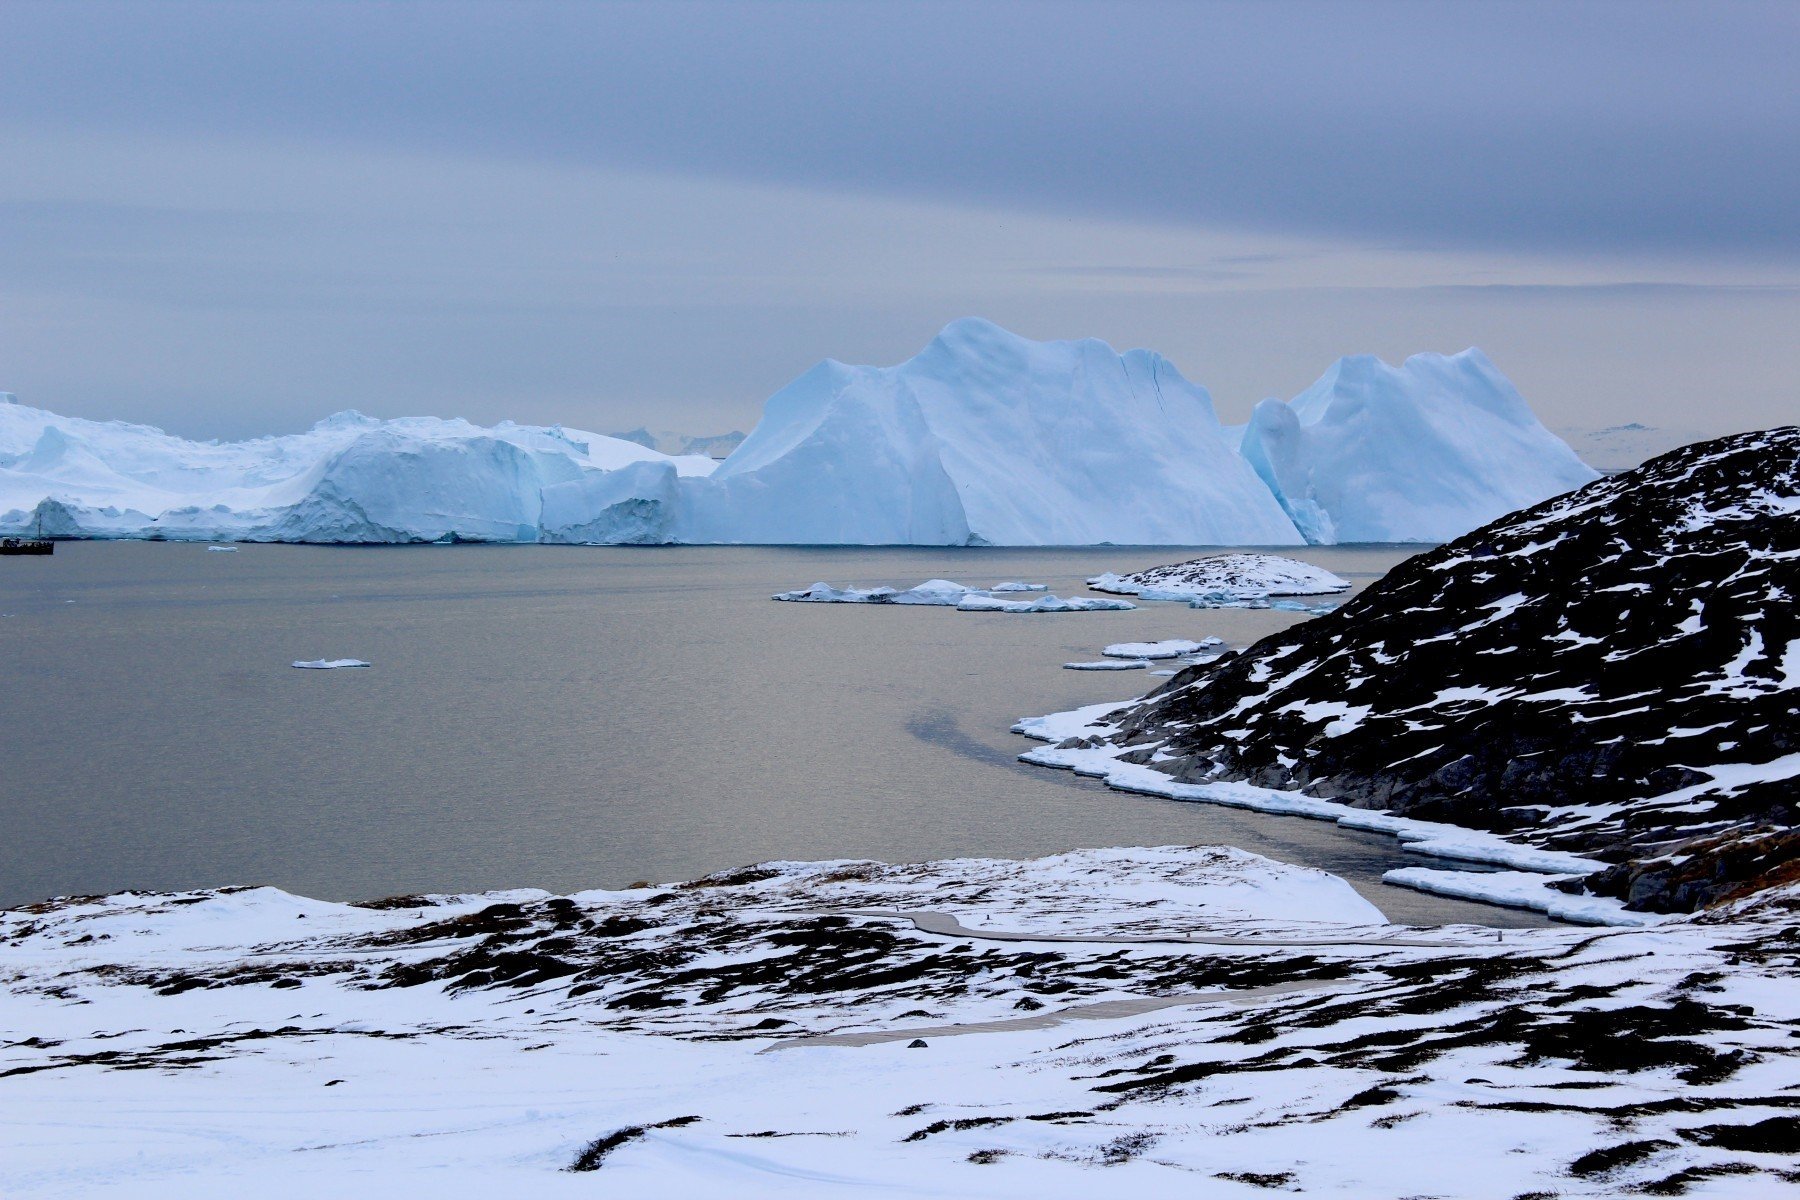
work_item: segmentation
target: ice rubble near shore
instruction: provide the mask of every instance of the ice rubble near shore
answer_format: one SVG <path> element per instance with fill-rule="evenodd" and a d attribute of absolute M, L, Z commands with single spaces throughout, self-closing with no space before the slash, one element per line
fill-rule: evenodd
<path fill-rule="evenodd" d="M 1365 358 L 1343 360 L 1291 405 L 1266 400 L 1244 431 L 1221 427 L 1208 394 L 1153 351 L 1116 352 L 1098 340 L 1033 342 L 977 318 L 951 323 L 918 356 L 891 368 L 824 362 L 772 396 L 756 429 L 721 464 L 703 456 L 669 457 L 634 442 L 578 430 L 420 418 L 380 420 L 343 412 L 301 434 L 235 443 L 192 443 L 144 426 L 72 419 L 13 403 L 0 404 L 0 532 L 38 526 L 49 536 L 313 542 L 776 543 L 974 545 L 1274 545 L 1363 540 L 1437 541 L 1593 478 L 1572 452 L 1538 423 L 1517 393 L 1480 353 L 1416 356 L 1399 369 Z"/>
<path fill-rule="evenodd" d="M 0 914 L 0 1005 L 20 1034 L 0 1045 L 0 1174 L 9 1197 L 319 1195 L 706 1197 L 1063 1197 L 1263 1194 L 1265 1188 L 1339 1197 L 1674 1194 L 1771 1195 L 1794 1180 L 1792 944 L 1795 886 L 1652 930 L 1396 928 L 1340 879 L 1223 847 L 1084 850 L 1033 861 L 771 863 L 670 886 L 554 897 L 535 891 L 397 898 L 365 907 L 313 901 L 269 888 L 73 899 Z M 924 914 L 954 920 L 954 935 L 918 928 Z"/>

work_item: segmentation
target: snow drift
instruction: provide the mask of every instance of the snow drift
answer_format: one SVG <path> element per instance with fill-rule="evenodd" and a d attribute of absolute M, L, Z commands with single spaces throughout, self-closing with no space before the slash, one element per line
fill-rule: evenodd
<path fill-rule="evenodd" d="M 1418 356 L 1393 369 L 1372 358 L 1344 359 L 1291 405 L 1265 400 L 1242 433 L 1221 427 L 1208 394 L 1151 351 L 1116 352 L 1098 340 L 1034 342 L 973 318 L 949 324 L 918 356 L 891 368 L 822 363 L 770 398 L 761 422 L 722 464 L 701 456 L 670 457 L 632 441 L 571 429 L 419 418 L 380 420 L 344 411 L 297 435 L 197 444 L 146 426 L 65 418 L 11 402 L 0 404 L 0 531 L 68 537 L 324 542 L 482 542 L 1007 545 L 1293 545 L 1308 541 L 1439 541 L 1588 481 L 1594 474 L 1545 428 L 1480 352 Z"/>

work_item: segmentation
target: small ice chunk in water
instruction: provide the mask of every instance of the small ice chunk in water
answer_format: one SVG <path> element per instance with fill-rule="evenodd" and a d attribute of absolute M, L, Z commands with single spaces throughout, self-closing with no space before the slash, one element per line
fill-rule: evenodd
<path fill-rule="evenodd" d="M 1182 639 L 1171 639 L 1153 642 L 1131 642 L 1109 645 L 1102 650 L 1102 654 L 1111 658 L 1171 659 L 1204 651 L 1223 644 L 1222 639 L 1215 637 L 1209 637 L 1201 641 Z"/>
<path fill-rule="evenodd" d="M 956 606 L 961 612 L 1049 613 L 1120 610 L 1134 609 L 1136 605 L 1126 601 L 1086 597 L 1061 598 L 1047 594 L 1032 600 L 1005 600 L 994 596 L 973 593 L 964 596 Z"/>
<path fill-rule="evenodd" d="M 1127 661 L 1110 659 L 1101 661 L 1085 662 L 1069 662 L 1062 664 L 1064 669 L 1082 671 L 1114 671 L 1146 669 L 1149 664 L 1143 659 Z"/>
<path fill-rule="evenodd" d="M 995 593 L 1041 592 L 1048 591 L 1048 584 L 1037 584 L 1015 581 L 995 583 L 989 591 Z"/>
<path fill-rule="evenodd" d="M 854 587 L 837 588 L 825 582 L 819 582 L 804 590 L 779 593 L 773 596 L 773 600 L 791 602 L 915 605 L 954 607 L 965 595 L 980 594 L 979 590 L 945 579 L 932 579 L 904 591 L 889 587 L 858 588 Z"/>
<path fill-rule="evenodd" d="M 372 666 L 369 662 L 356 659 L 320 659 L 308 661 L 295 661 L 291 664 L 294 668 L 313 669 L 365 668 Z"/>
<path fill-rule="evenodd" d="M 238 547 L 234 545 L 210 545 L 205 548 L 210 552 L 237 552 Z"/>

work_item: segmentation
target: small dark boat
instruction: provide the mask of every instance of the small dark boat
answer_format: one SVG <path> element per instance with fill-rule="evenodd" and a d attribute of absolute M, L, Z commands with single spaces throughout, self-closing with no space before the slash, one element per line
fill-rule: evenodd
<path fill-rule="evenodd" d="M 40 510 L 37 519 L 35 535 L 29 538 L 16 536 L 0 537 L 0 555 L 49 555 L 54 553 L 54 542 L 42 536 L 42 515 Z"/>

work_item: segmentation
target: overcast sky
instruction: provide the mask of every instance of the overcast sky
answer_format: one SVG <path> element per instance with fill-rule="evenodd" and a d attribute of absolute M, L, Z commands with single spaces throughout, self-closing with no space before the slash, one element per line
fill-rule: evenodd
<path fill-rule="evenodd" d="M 1716 432 L 1800 418 L 1800 4 L 1770 4 L 677 4 L 84 3 L 7 0 L 0 7 L 0 388 L 57 412 L 148 421 L 193 437 L 297 430 L 334 409 L 701 432 L 749 427 L 767 394 L 822 357 L 885 363 L 905 359 L 955 316 L 983 314 L 1033 338 L 1088 336 L 1164 351 L 1236 421 L 1262 395 L 1294 395 L 1343 353 L 1485 348 L 1552 426 L 1634 421 Z"/>

